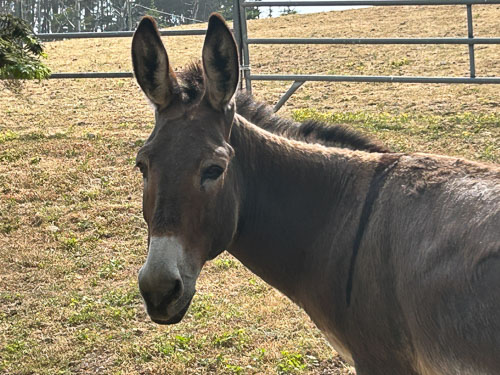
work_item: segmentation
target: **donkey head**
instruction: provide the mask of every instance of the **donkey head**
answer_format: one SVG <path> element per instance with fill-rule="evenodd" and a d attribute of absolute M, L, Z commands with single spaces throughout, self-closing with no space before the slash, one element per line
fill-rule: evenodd
<path fill-rule="evenodd" d="M 228 246 L 236 230 L 238 210 L 234 180 L 230 167 L 234 151 L 228 143 L 235 111 L 233 98 L 238 82 L 238 58 L 236 45 L 230 31 L 221 16 L 214 14 L 210 18 L 202 53 L 204 76 L 204 93 L 195 98 L 190 91 L 189 83 L 174 74 L 154 21 L 148 17 L 143 18 L 135 33 L 132 44 L 132 57 L 135 76 L 144 93 L 154 106 L 156 123 L 150 137 L 137 154 L 136 163 L 143 176 L 143 214 L 148 226 L 148 257 L 139 274 L 139 287 L 149 315 L 154 322 L 162 324 L 171 324 L 179 322 L 187 310 L 195 291 L 196 280 L 204 263 L 216 256 Z"/>

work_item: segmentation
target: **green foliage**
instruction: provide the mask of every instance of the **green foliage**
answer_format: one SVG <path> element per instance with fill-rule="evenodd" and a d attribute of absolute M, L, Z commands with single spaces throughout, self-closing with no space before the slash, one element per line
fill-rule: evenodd
<path fill-rule="evenodd" d="M 234 4 L 233 0 L 208 0 L 207 3 L 211 3 L 213 11 L 219 12 L 226 20 L 233 20 L 233 4 Z M 247 7 L 246 10 L 246 19 L 255 19 L 259 18 L 260 12 L 259 7 Z M 208 18 L 208 13 L 203 15 L 204 19 Z"/>
<path fill-rule="evenodd" d="M 193 0 L 189 1 L 169 0 L 109 0 L 105 1 L 95 0 L 0 0 L 0 13 L 8 13 L 15 11 L 16 15 L 30 22 L 31 26 L 38 33 L 87 32 L 133 30 L 144 15 L 149 15 L 155 18 L 160 28 L 207 21 L 210 14 L 215 11 L 220 13 L 228 20 L 233 20 L 233 0 Z M 259 18 L 260 12 L 259 7 L 250 7 L 246 9 L 247 19 Z"/>
<path fill-rule="evenodd" d="M 214 265 L 215 265 L 217 269 L 222 270 L 226 270 L 232 268 L 236 268 L 238 267 L 238 263 L 235 259 L 231 258 L 219 258 L 214 261 Z"/>
<path fill-rule="evenodd" d="M 219 347 L 231 348 L 233 347 L 240 351 L 244 349 L 248 341 L 248 336 L 244 329 L 238 329 L 228 332 L 224 332 L 219 335 L 215 335 L 212 341 L 214 346 Z"/>
<path fill-rule="evenodd" d="M 297 14 L 297 11 L 289 6 L 287 6 L 287 7 L 281 10 L 281 16 L 283 16 Z"/>
<path fill-rule="evenodd" d="M 400 130 L 404 125 L 409 123 L 411 119 L 407 113 L 397 114 L 397 115 L 384 112 L 380 113 L 358 112 L 320 112 L 313 109 L 306 108 L 304 109 L 293 110 L 293 116 L 294 120 L 301 122 L 308 120 L 314 120 L 324 122 L 330 124 L 357 124 L 362 125 L 366 128 L 373 128 L 379 130 L 383 129 Z"/>
<path fill-rule="evenodd" d="M 173 355 L 183 353 L 191 349 L 191 342 L 193 338 L 192 336 L 175 335 L 175 337 L 167 337 L 162 335 L 157 337 L 154 344 L 154 352 L 160 355 L 169 357 Z"/>
<path fill-rule="evenodd" d="M 17 139 L 19 136 L 18 134 L 10 130 L 7 130 L 3 132 L 0 132 L 0 144 Z"/>
<path fill-rule="evenodd" d="M 50 74 L 50 69 L 44 65 L 41 59 L 46 57 L 41 43 L 36 37 L 32 35 L 32 31 L 28 23 L 23 20 L 8 14 L 0 14 L 0 79 L 46 79 Z"/>
<path fill-rule="evenodd" d="M 394 60 L 396 61 L 391 61 L 390 65 L 394 68 L 398 68 L 403 66 L 405 65 L 409 65 L 411 61 L 406 58 L 401 58 L 403 59 Z"/>
<path fill-rule="evenodd" d="M 18 218 L 14 218 L 10 217 L 7 215 L 2 215 L 0 212 L 0 233 L 7 234 L 8 234 L 18 229 L 20 225 L 20 219 Z"/>
<path fill-rule="evenodd" d="M 99 270 L 98 274 L 100 278 L 105 279 L 112 279 L 116 276 L 117 272 L 122 270 L 124 269 L 124 265 L 122 260 L 114 258 L 113 258 Z"/>
<path fill-rule="evenodd" d="M 282 351 L 281 353 L 282 357 L 277 367 L 280 374 L 294 374 L 302 371 L 307 368 L 307 364 L 304 358 L 301 354 L 295 353 L 291 353 L 287 351 Z"/>

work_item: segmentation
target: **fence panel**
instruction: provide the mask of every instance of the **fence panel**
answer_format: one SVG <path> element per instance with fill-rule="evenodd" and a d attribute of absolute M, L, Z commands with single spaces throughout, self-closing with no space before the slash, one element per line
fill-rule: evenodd
<path fill-rule="evenodd" d="M 294 82 L 275 107 L 276 112 L 293 93 L 307 81 L 346 82 L 377 82 L 422 83 L 463 84 L 500 84 L 500 77 L 476 77 L 474 46 L 478 44 L 500 44 L 500 38 L 474 38 L 473 31 L 472 4 L 500 4 L 500 0 L 346 0 L 314 1 L 246 1 L 242 0 L 240 4 L 242 25 L 241 29 L 242 37 L 242 45 L 240 49 L 242 56 L 242 73 L 246 88 L 251 93 L 253 80 L 280 81 L 292 81 Z M 467 38 L 318 38 L 249 38 L 246 25 L 246 8 L 250 7 L 279 6 L 404 6 L 417 5 L 421 6 L 438 5 L 465 5 L 467 9 L 467 27 L 468 33 Z M 400 44 L 468 44 L 469 56 L 469 77 L 432 77 L 410 76 L 360 76 L 338 75 L 270 75 L 262 74 L 256 75 L 251 73 L 249 49 L 250 44 L 330 44 L 334 45 L 351 44 L 383 45 Z"/>

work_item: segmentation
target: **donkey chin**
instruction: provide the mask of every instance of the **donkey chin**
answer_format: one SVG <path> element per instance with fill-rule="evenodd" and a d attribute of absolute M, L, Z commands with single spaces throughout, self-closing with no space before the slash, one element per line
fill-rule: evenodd
<path fill-rule="evenodd" d="M 154 306 L 145 302 L 147 312 L 149 316 L 153 322 L 162 325 L 169 325 L 179 323 L 183 318 L 188 310 L 192 300 L 194 293 L 193 293 L 185 304 L 181 303 L 177 303 L 173 306 L 167 306 L 167 303 L 163 303 L 159 306 Z M 146 300 L 143 295 L 144 300 Z"/>

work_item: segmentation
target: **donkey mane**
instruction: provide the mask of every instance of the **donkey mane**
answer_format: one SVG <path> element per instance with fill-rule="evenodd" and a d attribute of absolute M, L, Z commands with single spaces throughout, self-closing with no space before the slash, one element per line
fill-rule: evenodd
<path fill-rule="evenodd" d="M 265 103 L 255 101 L 253 96 L 243 91 L 238 91 L 236 95 L 236 109 L 237 113 L 261 128 L 277 135 L 307 143 L 316 143 L 330 147 L 336 147 L 371 152 L 388 153 L 389 149 L 380 143 L 346 126 L 335 124 L 330 125 L 314 120 L 308 120 L 302 123 L 287 119 L 274 114 L 272 107 Z M 196 102 L 200 99 L 204 91 L 203 69 L 201 63 L 192 63 L 182 72 L 178 73 L 179 82 L 184 101 L 189 104 Z"/>

